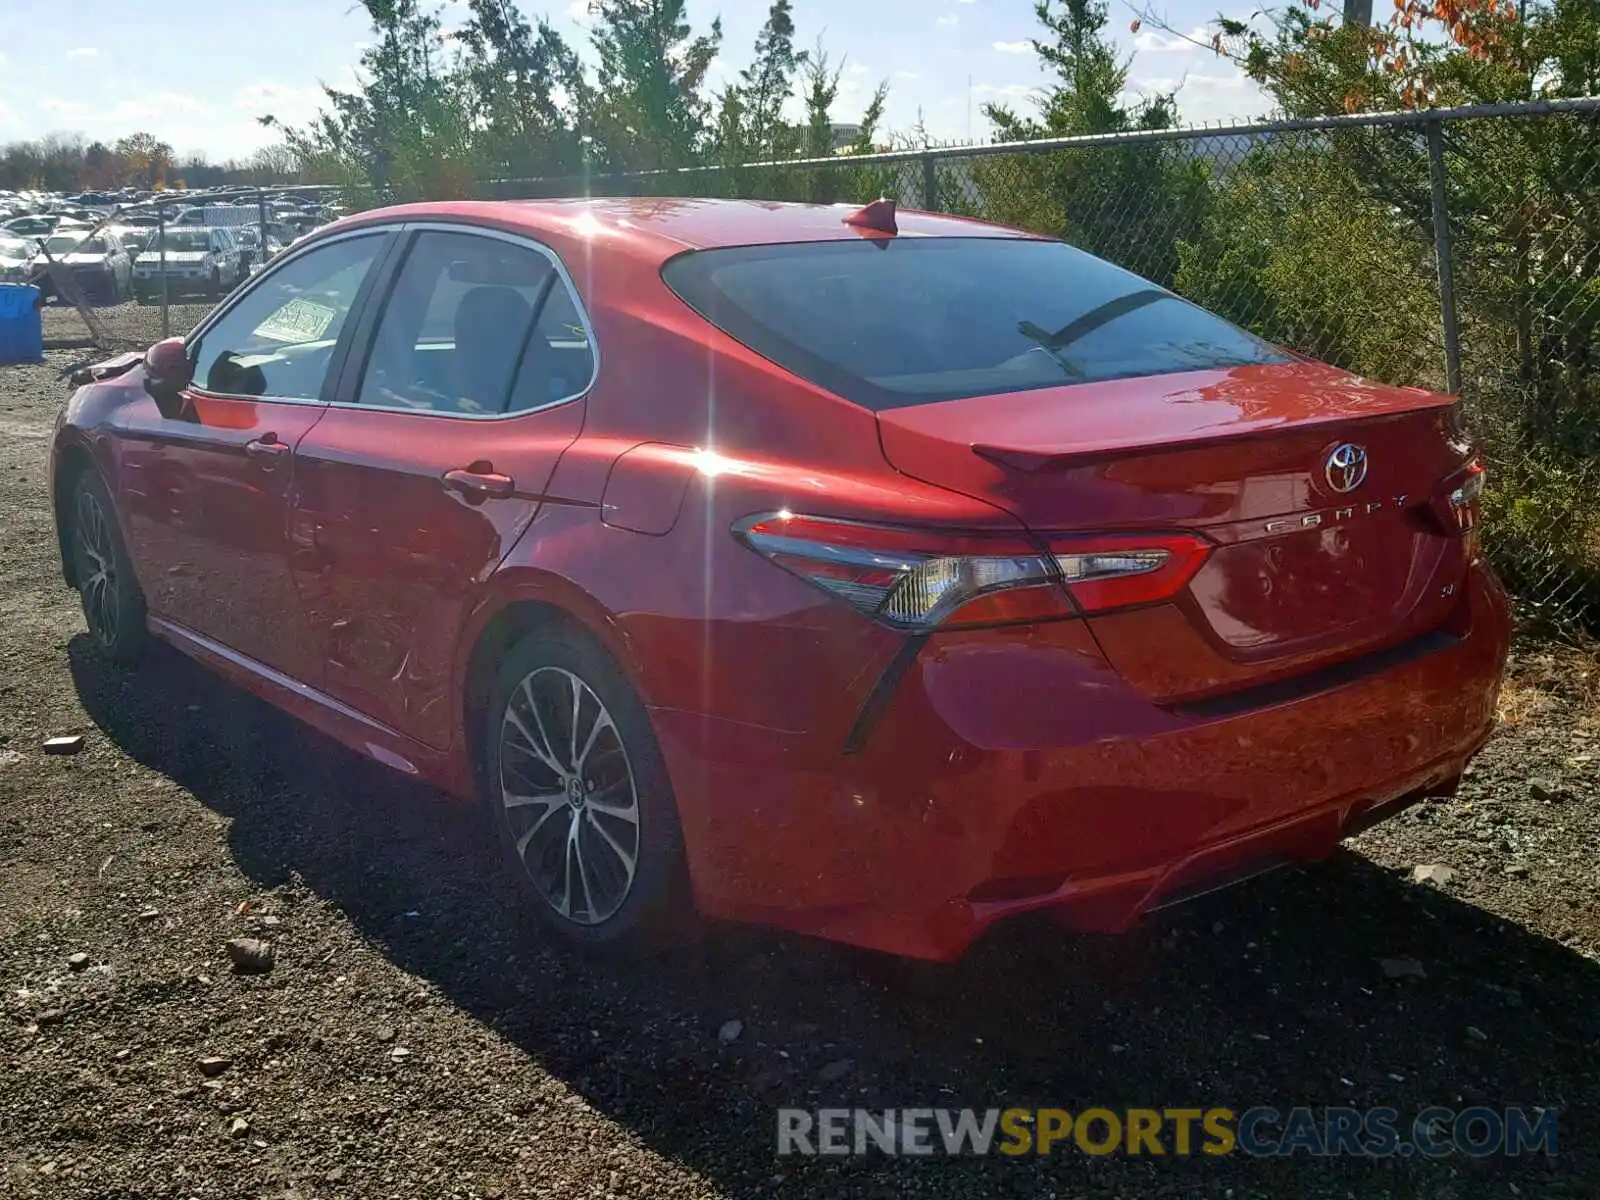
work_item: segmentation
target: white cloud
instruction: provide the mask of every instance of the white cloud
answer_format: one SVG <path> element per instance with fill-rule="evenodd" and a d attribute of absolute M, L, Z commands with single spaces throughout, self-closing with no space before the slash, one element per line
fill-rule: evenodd
<path fill-rule="evenodd" d="M 951 14 L 938 17 L 936 21 L 936 25 L 942 27 L 954 27 L 958 24 L 959 20 L 958 16 Z"/>
<path fill-rule="evenodd" d="M 56 98 L 47 98 L 39 102 L 38 107 L 44 111 L 54 113 L 62 116 L 73 117 L 81 116 L 89 112 L 89 107 L 84 103 Z"/>
<path fill-rule="evenodd" d="M 1020 84 L 999 85 L 989 84 L 979 84 L 974 86 L 972 90 L 976 94 L 993 96 L 1005 99 L 1017 99 L 1029 96 L 1035 91 L 1031 86 Z"/>
<path fill-rule="evenodd" d="M 195 115 L 208 111 L 207 107 L 191 96 L 183 93 L 168 91 L 145 95 L 138 99 L 126 99 L 95 112 L 94 124 L 115 127 L 147 123 L 171 115 Z"/>
<path fill-rule="evenodd" d="M 100 50 L 95 47 L 79 47 L 67 51 L 66 57 L 70 59 L 80 59 L 95 58 L 100 55 Z"/>
<path fill-rule="evenodd" d="M 234 94 L 234 107 L 254 116 L 272 115 L 282 123 L 291 127 L 302 126 L 311 121 L 326 102 L 326 97 L 320 87 L 261 82 L 240 87 Z"/>
<path fill-rule="evenodd" d="M 1243 72 L 1234 71 L 1221 75 L 1191 72 L 1179 77 L 1151 77 L 1132 80 L 1135 87 L 1146 92 L 1164 92 L 1176 90 L 1181 93 L 1192 88 L 1201 91 L 1236 90 L 1245 88 L 1249 82 Z"/>
<path fill-rule="evenodd" d="M 900 70 L 895 73 L 897 78 L 912 80 L 920 79 L 921 76 L 919 72 L 911 70 Z"/>
<path fill-rule="evenodd" d="M 1027 54 L 1032 52 L 1033 46 L 1030 40 L 1023 39 L 1014 41 L 996 41 L 992 43 L 993 49 L 1003 53 L 1019 55 Z"/>
<path fill-rule="evenodd" d="M 568 18 L 581 26 L 586 26 L 592 24 L 594 18 L 590 8 L 590 0 L 571 0 L 565 10 L 565 14 Z"/>
<path fill-rule="evenodd" d="M 1177 77 L 1141 77 L 1130 81 L 1128 100 L 1175 92 L 1181 116 L 1185 123 L 1243 122 L 1258 118 L 1271 108 L 1270 102 L 1257 86 L 1238 69 L 1217 73 L 1189 72 Z"/>
<path fill-rule="evenodd" d="M 852 62 L 847 68 L 847 74 L 858 76 L 864 76 L 871 73 L 871 68 L 864 64 L 859 62 Z"/>
<path fill-rule="evenodd" d="M 1211 34 L 1202 27 L 1197 27 L 1185 35 L 1167 35 L 1158 30 L 1145 29 L 1133 38 L 1133 47 L 1141 53 L 1163 53 L 1199 50 L 1209 46 Z"/>

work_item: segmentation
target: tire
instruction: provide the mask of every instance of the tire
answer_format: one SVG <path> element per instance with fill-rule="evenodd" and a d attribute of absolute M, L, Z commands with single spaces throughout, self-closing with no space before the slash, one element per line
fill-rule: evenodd
<path fill-rule="evenodd" d="M 219 300 L 223 294 L 222 284 L 220 270 L 213 267 L 210 278 L 209 284 L 208 297 L 213 300 Z"/>
<path fill-rule="evenodd" d="M 503 660 L 488 703 L 481 782 L 484 801 L 509 861 L 541 923 L 565 942 L 584 950 L 655 943 L 689 910 L 681 831 L 671 785 L 644 706 L 610 656 L 588 636 L 566 625 L 537 630 L 513 646 Z"/>
<path fill-rule="evenodd" d="M 147 645 L 146 604 L 135 578 L 107 488 L 96 472 L 89 468 L 81 473 L 72 488 L 68 546 L 73 558 L 73 570 L 90 635 L 101 652 L 114 661 L 131 665 Z"/>

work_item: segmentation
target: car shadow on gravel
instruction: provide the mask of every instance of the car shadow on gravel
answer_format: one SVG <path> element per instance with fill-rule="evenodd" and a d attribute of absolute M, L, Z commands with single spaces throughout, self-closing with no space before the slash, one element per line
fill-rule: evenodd
<path fill-rule="evenodd" d="M 909 1159 L 777 1160 L 774 1110 L 781 1106 L 1112 1106 L 1389 1105 L 1408 1115 L 1430 1105 L 1544 1105 L 1562 1110 L 1557 1158 L 1348 1161 L 1085 1158 L 969 1161 L 946 1165 L 940 1194 L 1038 1194 L 1048 1181 L 1132 1186 L 1139 1195 L 1183 1194 L 1228 1180 L 1275 1189 L 1316 1177 L 1334 1193 L 1467 1194 L 1502 1177 L 1537 1196 L 1592 1195 L 1600 1130 L 1600 967 L 1551 940 L 1350 854 L 1205 898 L 1120 938 L 1078 938 L 1037 920 L 1002 927 L 949 972 L 912 971 L 861 952 L 753 929 L 709 926 L 657 958 L 626 962 L 580 959 L 549 946 L 517 908 L 516 891 L 497 869 L 493 840 L 474 811 L 351 754 L 161 647 L 133 675 L 105 663 L 81 634 L 69 647 L 72 674 L 86 711 L 115 744 L 228 820 L 232 859 L 258 889 L 310 889 L 402 970 L 422 979 L 645 1142 L 735 1194 L 901 1194 L 927 1167 Z M 291 991 L 339 971 L 283 935 L 278 980 Z M 314 1019 L 361 1021 L 359 1010 Z"/>

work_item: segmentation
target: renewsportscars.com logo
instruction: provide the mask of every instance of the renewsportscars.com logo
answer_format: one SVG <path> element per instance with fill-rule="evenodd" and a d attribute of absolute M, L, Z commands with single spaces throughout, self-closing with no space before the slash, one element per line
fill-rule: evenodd
<path fill-rule="evenodd" d="M 1557 1109 L 1425 1108 L 1407 1120 L 1394 1108 L 1295 1107 L 1287 1110 L 1261 1106 L 1242 1110 L 1223 1108 L 1088 1108 L 1075 1113 L 1061 1108 L 951 1109 L 944 1108 L 862 1109 L 778 1109 L 777 1146 L 778 1155 L 846 1156 L 876 1153 L 899 1156 L 1024 1156 L 1060 1153 L 1145 1156 L 1233 1155 L 1385 1158 L 1553 1154 L 1557 1153 Z"/>

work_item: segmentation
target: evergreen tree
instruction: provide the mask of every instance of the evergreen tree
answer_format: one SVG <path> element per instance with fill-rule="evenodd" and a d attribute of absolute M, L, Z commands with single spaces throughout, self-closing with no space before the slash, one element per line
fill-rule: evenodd
<path fill-rule="evenodd" d="M 1108 20 L 1107 6 L 1100 0 L 1035 0 L 1035 15 L 1051 38 L 1031 40 L 1042 65 L 1057 78 L 1044 94 L 1036 118 L 1019 116 L 1003 105 L 989 104 L 984 110 L 1003 140 L 1118 132 L 1136 128 L 1168 128 L 1176 122 L 1176 106 L 1172 96 L 1160 96 L 1130 108 L 1121 103 L 1131 61 L 1120 57 L 1105 30 Z"/>
<path fill-rule="evenodd" d="M 622 169 L 651 169 L 692 164 L 708 140 L 709 104 L 703 94 L 706 73 L 721 44 L 721 20 L 713 20 L 709 33 L 695 38 L 685 15 L 685 0 L 594 0 L 595 26 L 591 37 L 598 59 L 597 86 L 591 100 L 589 123 L 604 165 Z"/>
<path fill-rule="evenodd" d="M 803 67 L 803 92 L 807 118 L 804 140 L 804 157 L 823 157 L 833 152 L 832 107 L 837 100 L 844 64 L 843 60 L 836 68 L 831 65 L 829 56 L 819 38 L 815 50 L 809 56 Z"/>
<path fill-rule="evenodd" d="M 577 55 L 547 20 L 530 25 L 511 0 L 467 0 L 471 18 L 457 34 L 475 121 L 483 131 L 485 156 L 508 175 L 569 174 L 579 170 L 579 137 L 573 113 L 588 104 L 587 86 Z"/>
<path fill-rule="evenodd" d="M 1206 168 L 1170 143 L 1142 143 L 980 160 L 972 167 L 984 214 L 997 220 L 1055 234 L 1167 286 L 1177 271 L 1176 241 L 1192 234 L 1203 214 Z M 1036 115 L 1020 115 L 1000 104 L 984 108 L 1003 141 L 1168 128 L 1176 122 L 1174 97 L 1161 95 L 1129 106 L 1123 98 L 1131 61 L 1120 57 L 1106 30 L 1108 15 L 1103 0 L 1037 0 L 1034 10 L 1047 35 L 1032 42 L 1041 64 L 1055 78 L 1039 97 Z"/>
<path fill-rule="evenodd" d="M 799 143 L 798 131 L 785 120 L 782 109 L 794 91 L 796 72 L 806 64 L 808 53 L 795 50 L 791 0 L 773 0 L 767 19 L 756 39 L 753 63 L 741 72 L 738 88 L 744 108 L 742 141 L 757 158 L 774 159 L 792 156 Z"/>

